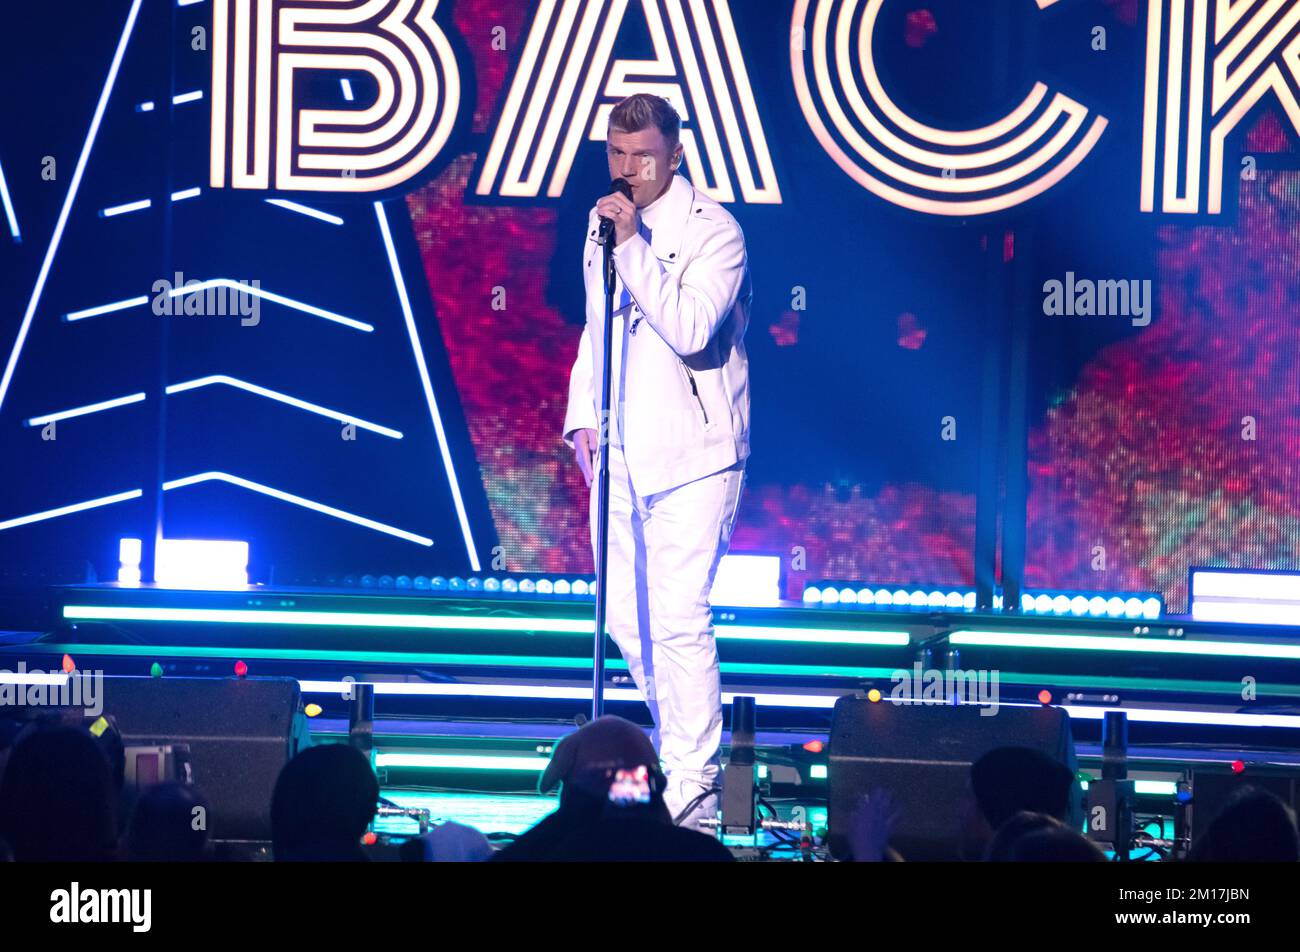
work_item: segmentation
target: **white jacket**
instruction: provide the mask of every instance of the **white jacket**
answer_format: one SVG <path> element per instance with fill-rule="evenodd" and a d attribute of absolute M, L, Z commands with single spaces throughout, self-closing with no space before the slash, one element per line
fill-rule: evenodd
<path fill-rule="evenodd" d="M 638 233 L 613 249 L 615 267 L 632 298 L 629 327 L 621 314 L 614 317 L 614 381 L 624 383 L 621 441 L 633 487 L 642 496 L 665 491 L 730 467 L 749 456 L 749 399 L 747 358 L 743 343 L 752 297 L 743 233 L 731 213 L 676 174 L 657 210 L 650 244 Z M 601 246 L 598 242 L 598 216 L 590 212 L 583 267 L 586 292 L 586 324 L 571 373 L 568 406 L 563 430 L 565 442 L 572 447 L 574 430 L 585 428 L 598 431 L 604 312 Z M 611 413 L 617 413 L 618 387 L 612 393 Z M 621 372 L 623 341 L 626 345 L 626 374 Z"/>

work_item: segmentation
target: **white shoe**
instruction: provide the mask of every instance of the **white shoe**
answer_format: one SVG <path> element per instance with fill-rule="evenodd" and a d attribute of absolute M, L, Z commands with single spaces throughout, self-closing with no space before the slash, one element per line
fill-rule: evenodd
<path fill-rule="evenodd" d="M 718 792 L 694 782 L 686 781 L 675 783 L 670 780 L 665 796 L 665 802 L 676 824 L 681 827 L 711 834 L 717 832 L 714 827 L 704 826 L 701 821 L 707 819 L 716 819 L 719 806 Z M 689 807 L 689 811 L 684 817 L 679 815 Z M 700 798 L 708 790 L 708 794 Z"/>

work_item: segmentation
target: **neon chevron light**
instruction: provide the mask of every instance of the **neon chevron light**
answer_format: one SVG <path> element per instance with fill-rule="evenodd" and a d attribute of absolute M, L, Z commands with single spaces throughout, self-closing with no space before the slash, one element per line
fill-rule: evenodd
<path fill-rule="evenodd" d="M 15 211 L 7 185 L 2 166 L 0 166 L 0 199 L 3 203 L 4 210 L 11 234 L 15 241 L 21 241 L 21 235 Z"/>
<path fill-rule="evenodd" d="M 213 481 L 224 482 L 306 508 L 345 521 L 426 546 L 433 546 L 433 540 L 404 530 L 249 480 L 226 473 L 211 471 L 163 483 L 163 489 L 167 491 Z"/>
<path fill-rule="evenodd" d="M 211 375 L 209 376 L 171 385 L 166 388 L 166 394 L 171 395 L 214 385 L 225 385 L 276 401 L 347 424 L 353 424 L 360 428 L 394 439 L 403 439 L 403 434 L 399 431 L 363 420 L 357 417 L 315 404 L 226 375 Z"/>
<path fill-rule="evenodd" d="M 141 402 L 146 399 L 146 394 L 142 392 L 80 407 L 31 418 L 25 421 L 25 425 L 31 427 L 40 427 L 50 423 L 86 415 L 100 411 Z"/>
<path fill-rule="evenodd" d="M 143 493 L 137 489 L 68 505 L 0 522 L 0 530 L 4 530 L 59 517 L 140 497 Z"/>
<path fill-rule="evenodd" d="M 200 100 L 204 97 L 201 90 L 194 90 L 185 93 L 179 94 L 173 97 L 172 101 L 174 105 L 178 105 Z"/>
<path fill-rule="evenodd" d="M 13 347 L 0 380 L 0 408 L 2 408 L 19 358 L 47 280 L 74 202 L 109 99 L 111 95 L 125 51 L 135 24 L 142 0 L 133 0 L 122 31 L 66 196 L 58 217 Z"/>
<path fill-rule="evenodd" d="M 213 385 L 225 385 L 273 400 L 347 424 L 352 424 L 360 428 L 394 439 L 403 439 L 403 434 L 399 431 L 363 420 L 357 417 L 324 407 L 235 378 L 224 375 L 213 375 L 206 377 L 171 385 L 166 388 L 166 394 L 172 395 Z M 146 394 L 138 393 L 72 409 L 32 418 L 26 421 L 26 426 L 42 426 L 48 423 L 140 402 L 146 399 Z"/>
<path fill-rule="evenodd" d="M 425 546 L 432 546 L 434 541 L 426 537 L 267 486 L 229 474 L 218 472 L 207 472 L 164 483 L 163 490 L 168 491 L 211 481 L 219 481 L 247 489 L 367 528 Z M 137 489 L 0 522 L 0 531 L 11 528 L 140 497 L 142 490 Z M 141 612 L 149 609 L 134 609 Z"/>
<path fill-rule="evenodd" d="M 1085 650 L 1169 654 L 1286 659 L 1300 659 L 1300 644 L 1266 644 L 1239 642 L 1142 639 L 1124 636 L 1102 636 L 964 630 L 951 633 L 947 641 L 954 645 L 1015 648 L 1037 648 L 1063 650 Z"/>
<path fill-rule="evenodd" d="M 150 301 L 147 295 L 139 296 L 66 314 L 64 320 L 70 322 L 97 316 L 146 304 Z"/>
<path fill-rule="evenodd" d="M 385 246 L 429 412 L 433 423 L 440 451 L 472 570 L 478 572 L 481 568 L 472 536 L 464 503 L 452 461 L 448 442 L 425 360 L 405 283 L 401 271 L 385 211 L 381 202 L 376 202 L 374 206 Z"/>
<path fill-rule="evenodd" d="M 365 332 L 373 332 L 375 326 L 271 292 L 250 284 L 241 283 L 228 278 L 216 278 L 167 290 L 168 297 L 175 298 L 202 292 L 211 288 L 226 288 L 250 295 Z M 146 294 L 128 299 L 73 312 L 66 315 L 65 320 L 73 321 L 114 312 L 149 303 L 150 299 Z"/>
<path fill-rule="evenodd" d="M 103 209 L 100 213 L 101 217 L 107 218 L 149 208 L 153 204 L 149 198 Z"/>
<path fill-rule="evenodd" d="M 178 288 L 174 288 L 168 292 L 169 297 L 180 297 L 216 287 L 228 288 L 257 297 L 337 323 L 366 332 L 373 332 L 374 325 L 352 319 L 327 310 L 303 303 L 263 289 L 226 278 L 215 278 Z"/>
<path fill-rule="evenodd" d="M 181 201 L 201 195 L 201 188 L 196 186 L 188 189 L 173 192 L 170 197 L 173 202 Z"/>
<path fill-rule="evenodd" d="M 324 212 L 296 202 L 280 199 L 266 199 L 266 203 L 336 225 L 344 225 L 344 220 L 339 216 Z"/>

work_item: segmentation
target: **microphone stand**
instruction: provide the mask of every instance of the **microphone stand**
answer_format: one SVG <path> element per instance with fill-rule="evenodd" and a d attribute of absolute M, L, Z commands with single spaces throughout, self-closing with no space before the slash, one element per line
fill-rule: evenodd
<path fill-rule="evenodd" d="M 615 239 L 612 221 L 607 225 L 602 221 L 601 227 L 604 234 L 603 253 L 603 275 L 605 295 L 603 349 L 603 364 L 597 480 L 598 499 L 596 533 L 596 571 L 595 622 L 593 653 L 592 720 L 601 717 L 604 711 L 605 653 L 604 639 L 607 604 L 608 529 L 609 509 L 609 427 L 612 387 L 612 363 L 613 299 L 616 273 L 612 255 Z"/>

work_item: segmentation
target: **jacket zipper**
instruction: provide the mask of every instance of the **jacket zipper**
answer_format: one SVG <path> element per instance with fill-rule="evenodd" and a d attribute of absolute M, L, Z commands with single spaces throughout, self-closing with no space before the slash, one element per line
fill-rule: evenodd
<path fill-rule="evenodd" d="M 707 413 L 697 388 L 695 379 L 689 368 L 684 364 L 682 365 L 686 372 L 692 392 L 699 404 L 705 426 L 709 423 Z"/>

